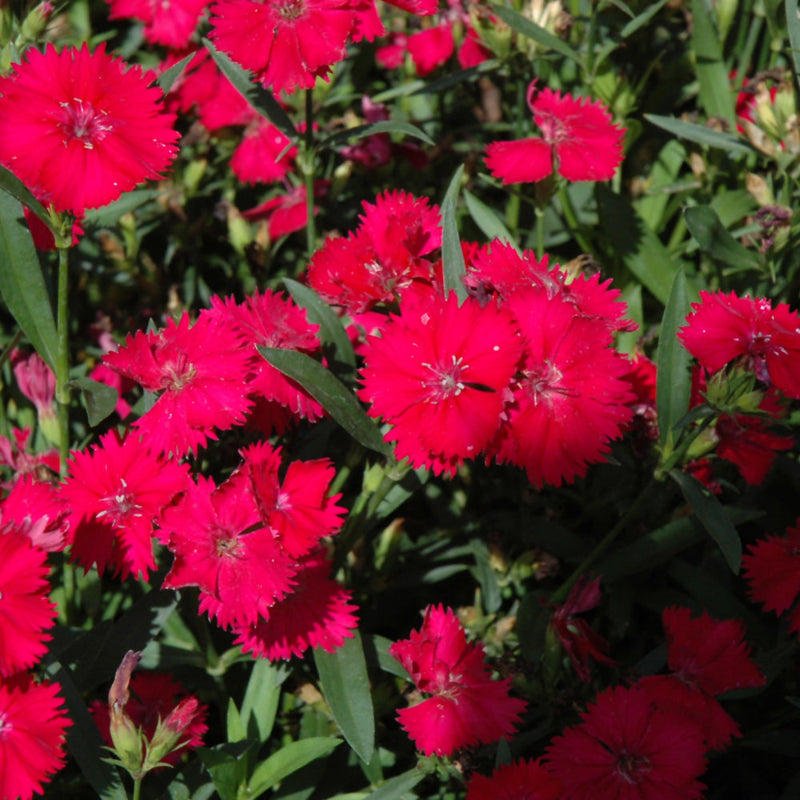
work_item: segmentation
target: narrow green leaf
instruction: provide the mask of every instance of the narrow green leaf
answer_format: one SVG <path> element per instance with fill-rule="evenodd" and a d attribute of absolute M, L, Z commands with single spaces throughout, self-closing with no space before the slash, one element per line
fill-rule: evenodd
<path fill-rule="evenodd" d="M 25 185 L 11 172 L 6 168 L 0 165 L 0 189 L 6 192 L 31 211 L 54 233 L 56 232 L 53 222 L 45 209 Z"/>
<path fill-rule="evenodd" d="M 5 192 L 0 192 L 0 293 L 10 313 L 41 357 L 53 368 L 56 362 L 57 338 L 55 322 L 39 261 L 19 201 Z"/>
<path fill-rule="evenodd" d="M 680 138 L 724 150 L 731 154 L 753 154 L 757 152 L 748 144 L 731 134 L 714 130 L 699 124 L 685 122 L 672 117 L 668 117 L 652 114 L 645 114 L 645 119 L 655 125 Z"/>
<path fill-rule="evenodd" d="M 548 49 L 552 50 L 582 66 L 582 60 L 578 53 L 560 39 L 556 37 L 540 26 L 508 7 L 495 4 L 490 4 L 489 8 L 501 19 L 514 30 Z"/>
<path fill-rule="evenodd" d="M 624 40 L 632 35 L 651 20 L 666 4 L 669 0 L 660 0 L 657 2 L 649 5 L 646 10 L 629 21 L 622 29 L 619 34 L 619 37 Z"/>
<path fill-rule="evenodd" d="M 689 369 L 691 356 L 678 338 L 677 333 L 684 324 L 690 309 L 690 304 L 685 276 L 680 270 L 675 276 L 668 301 L 662 317 L 656 361 L 657 365 L 657 385 L 656 392 L 660 442 L 663 446 L 672 432 L 675 425 L 688 411 L 691 387 L 691 381 Z"/>
<path fill-rule="evenodd" d="M 798 13 L 798 0 L 786 0 L 786 12 L 787 26 L 792 60 L 796 79 L 800 84 L 800 16 Z"/>
<path fill-rule="evenodd" d="M 665 190 L 674 184 L 677 179 L 686 156 L 686 148 L 678 139 L 670 139 L 661 150 L 652 166 L 646 185 L 646 194 L 636 201 L 635 207 L 647 226 L 657 233 L 661 231 L 666 221 L 664 215 L 671 195 Z"/>
<path fill-rule="evenodd" d="M 464 168 L 463 163 L 456 171 L 450 183 L 441 207 L 442 225 L 443 230 L 442 239 L 442 252 L 445 296 L 454 290 L 460 304 L 466 299 L 468 294 L 463 281 L 466 271 L 466 267 L 458 233 L 455 211 Z"/>
<path fill-rule="evenodd" d="M 633 19 L 634 14 L 630 7 L 621 0 L 609 0 L 609 2 L 629 17 Z"/>
<path fill-rule="evenodd" d="M 470 543 L 476 563 L 476 575 L 483 594 L 483 602 L 487 613 L 492 614 L 499 610 L 503 599 L 497 575 L 491 565 L 489 549 L 485 543 L 479 539 L 473 539 Z"/>
<path fill-rule="evenodd" d="M 724 508 L 713 494 L 707 492 L 700 482 L 692 476 L 674 468 L 669 475 L 679 486 L 687 503 L 691 508 L 707 532 L 717 544 L 730 568 L 734 574 L 738 574 L 741 565 L 742 549 L 741 539 L 734 525 L 726 514 Z"/>
<path fill-rule="evenodd" d="M 164 194 L 163 189 L 153 188 L 149 189 L 137 189 L 123 193 L 118 200 L 96 209 L 88 209 L 84 217 L 87 224 L 98 227 L 110 227 L 116 224 L 123 216 L 156 199 Z"/>
<path fill-rule="evenodd" d="M 80 377 L 69 381 L 68 386 L 80 391 L 83 402 L 86 409 L 89 425 L 93 428 L 108 417 L 115 409 L 119 395 L 115 388 L 86 377 Z"/>
<path fill-rule="evenodd" d="M 355 753 L 367 764 L 371 760 L 375 745 L 375 724 L 372 700 L 364 653 L 359 633 L 356 629 L 354 638 L 348 638 L 341 647 L 330 654 L 319 648 L 313 650 L 315 662 L 320 678 L 322 691 L 337 725 Z"/>
<path fill-rule="evenodd" d="M 162 73 L 155 81 L 165 96 L 171 89 L 185 68 L 194 57 L 197 52 L 192 52 Z"/>
<path fill-rule="evenodd" d="M 320 145 L 329 147 L 337 145 L 343 142 L 383 133 L 400 133 L 420 140 L 432 146 L 436 143 L 421 129 L 409 122 L 386 120 L 374 123 L 356 126 L 344 130 L 338 131 L 323 139 Z"/>
<path fill-rule="evenodd" d="M 702 251 L 719 261 L 736 268 L 755 270 L 762 270 L 762 261 L 756 253 L 746 248 L 732 236 L 722 223 L 715 211 L 710 206 L 696 206 L 685 209 L 684 216 L 687 226 Z"/>
<path fill-rule="evenodd" d="M 504 63 L 498 59 L 489 59 L 475 66 L 455 71 L 433 81 L 411 82 L 407 85 L 408 90 L 400 95 L 438 95 L 463 83 L 475 80 L 482 75 L 498 71 Z M 388 92 L 381 93 L 386 96 Z"/>
<path fill-rule="evenodd" d="M 313 737 L 289 743 L 257 766 L 254 771 L 247 788 L 246 793 L 247 800 L 254 800 L 276 784 L 314 760 L 327 756 L 342 743 L 340 739 L 331 737 Z"/>
<path fill-rule="evenodd" d="M 722 46 L 711 13 L 710 5 L 704 0 L 691 0 L 692 18 L 692 41 L 696 62 L 695 66 L 699 82 L 699 102 L 710 117 L 718 117 L 727 121 L 732 131 L 736 128 L 735 103 L 727 69 L 722 56 Z"/>
<path fill-rule="evenodd" d="M 511 244 L 519 253 L 519 249 L 513 237 L 498 214 L 469 191 L 463 191 L 468 211 L 477 225 L 489 240 L 499 240 Z"/>
<path fill-rule="evenodd" d="M 226 730 L 228 742 L 236 742 L 243 741 L 246 737 L 244 722 L 232 697 L 228 697 L 228 702 L 226 718 Z"/>
<path fill-rule="evenodd" d="M 328 370 L 312 358 L 300 352 L 275 348 L 269 348 L 258 346 L 257 349 L 266 360 L 284 374 L 301 384 L 323 407 L 337 423 L 355 439 L 366 447 L 390 458 L 394 455 L 392 445 L 384 441 L 378 427 L 368 416 L 353 393 Z"/>
<path fill-rule="evenodd" d="M 249 737 L 256 738 L 261 742 L 266 742 L 272 731 L 277 711 L 282 685 L 289 673 L 285 668 L 276 666 L 265 659 L 258 659 L 253 663 L 241 710 L 241 716 Z"/>
<path fill-rule="evenodd" d="M 294 300 L 298 305 L 305 309 L 310 322 L 320 326 L 319 334 L 323 343 L 330 344 L 334 349 L 336 359 L 350 367 L 355 367 L 355 357 L 352 344 L 340 319 L 329 305 L 311 288 L 289 278 L 284 278 L 284 284 Z"/>
<path fill-rule="evenodd" d="M 393 643 L 391 639 L 377 635 L 363 635 L 362 641 L 369 666 L 376 667 L 388 673 L 409 681 L 411 680 L 406 670 L 389 652 L 389 648 Z"/>
<path fill-rule="evenodd" d="M 217 50 L 208 39 L 203 38 L 203 42 L 216 64 L 237 90 L 258 113 L 267 119 L 289 138 L 293 141 L 299 136 L 291 120 L 270 91 L 252 80 L 250 73 L 232 60 L 227 54 Z"/>
<path fill-rule="evenodd" d="M 240 792 L 246 790 L 247 760 L 244 756 L 253 746 L 252 742 L 247 740 L 238 742 L 222 744 L 212 748 L 201 747 L 197 749 L 197 753 L 211 777 L 221 800 L 237 800 L 240 796 Z"/>
<path fill-rule="evenodd" d="M 410 791 L 425 777 L 425 773 L 421 770 L 415 767 L 408 771 L 392 778 L 386 781 L 368 796 L 367 800 L 397 800 Z"/>
<path fill-rule="evenodd" d="M 595 189 L 600 224 L 615 250 L 632 274 L 659 300 L 665 304 L 668 300 L 672 284 L 679 268 L 655 234 L 644 222 L 627 200 L 602 184 L 596 184 Z"/>

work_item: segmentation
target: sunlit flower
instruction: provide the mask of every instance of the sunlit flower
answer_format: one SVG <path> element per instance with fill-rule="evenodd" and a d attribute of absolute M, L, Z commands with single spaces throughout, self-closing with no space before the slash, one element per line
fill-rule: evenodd
<path fill-rule="evenodd" d="M 29 474 L 22 474 L 14 483 L 9 493 L 0 504 L 0 532 L 14 530 L 27 536 L 36 547 L 47 552 L 58 552 L 66 546 L 68 523 L 68 507 L 60 500 L 52 483 L 36 480 Z"/>
<path fill-rule="evenodd" d="M 154 0 L 108 0 L 110 7 L 109 20 L 132 18 L 145 22 L 142 33 L 145 40 L 153 44 L 161 44 L 173 49 L 180 49 L 188 46 L 199 21 L 207 6 L 207 0 Z"/>

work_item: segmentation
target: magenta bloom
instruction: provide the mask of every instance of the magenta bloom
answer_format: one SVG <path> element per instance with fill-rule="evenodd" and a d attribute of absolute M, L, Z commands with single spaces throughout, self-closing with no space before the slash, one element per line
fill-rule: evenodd
<path fill-rule="evenodd" d="M 137 434 L 129 434 L 124 441 L 113 431 L 100 438 L 100 444 L 81 452 L 73 452 L 69 467 L 69 474 L 61 489 L 61 496 L 71 508 L 70 531 L 72 558 L 88 570 L 96 563 L 99 573 L 110 567 L 124 579 L 131 574 L 147 579 L 150 571 L 156 567 L 153 549 L 154 526 L 164 511 L 189 485 L 188 466 L 152 453 Z"/>
<path fill-rule="evenodd" d="M 0 80 L 0 162 L 18 176 L 45 204 L 52 203 L 57 211 L 68 211 L 80 216 L 86 209 L 106 205 L 145 180 L 158 179 L 176 155 L 179 133 L 173 129 L 174 116 L 164 113 L 159 104 L 160 90 L 150 86 L 139 68 L 128 68 L 125 63 L 106 54 L 104 44 L 91 54 L 85 44 L 80 50 L 65 48 L 59 53 L 50 44 L 44 53 L 32 48 L 26 51 L 24 62 L 15 66 L 13 74 Z"/>
<path fill-rule="evenodd" d="M 564 784 L 562 800 L 698 800 L 702 795 L 703 785 L 697 779 L 705 771 L 704 744 L 702 734 L 696 724 L 684 716 L 657 709 L 643 690 L 618 687 L 603 691 L 582 715 L 582 722 L 554 739 L 547 751 L 546 761 L 550 769 Z"/>
<path fill-rule="evenodd" d="M 45 782 L 64 765 L 65 758 L 65 731 L 72 723 L 65 713 L 62 699 L 58 696 L 59 685 L 48 681 L 36 683 L 26 674 L 20 673 L 7 681 L 0 680 L 0 797 L 21 800 L 31 800 L 34 793 L 43 795 Z"/>
<path fill-rule="evenodd" d="M 692 305 L 692 312 L 678 335 L 684 345 L 703 367 L 713 373 L 722 369 L 726 364 L 735 361 L 753 372 L 760 381 L 774 386 L 790 398 L 800 399 L 800 316 L 784 303 L 774 307 L 767 298 L 738 297 L 732 292 L 728 295 L 722 292 L 700 292 L 701 301 Z"/>
<path fill-rule="evenodd" d="M 484 306 L 469 299 L 460 306 L 453 292 L 447 299 L 433 294 L 428 302 L 409 302 L 398 317 L 391 317 L 384 327 L 380 337 L 370 336 L 364 349 L 365 365 L 362 371 L 363 388 L 358 395 L 371 405 L 368 413 L 392 424 L 393 428 L 386 436 L 387 441 L 395 441 L 397 458 L 408 458 L 415 467 L 425 465 L 436 473 L 454 474 L 456 467 L 466 459 L 475 458 L 486 448 L 498 427 L 507 399 L 507 389 L 518 365 L 522 344 L 511 317 L 492 302 Z"/>
<path fill-rule="evenodd" d="M 420 631 L 412 631 L 409 640 L 395 642 L 389 649 L 390 654 L 399 661 L 408 672 L 417 689 L 431 697 L 418 704 L 398 711 L 398 719 L 420 751 L 426 754 L 450 755 L 459 748 L 494 742 L 511 734 L 525 706 L 525 701 L 509 696 L 510 679 L 496 680 L 491 677 L 491 670 L 485 662 L 481 645 L 468 643 L 463 628 L 451 609 L 428 606 Z"/>
<path fill-rule="evenodd" d="M 542 132 L 542 136 L 515 141 L 493 142 L 486 147 L 486 163 L 490 172 L 506 184 L 541 181 L 557 170 L 567 181 L 604 181 L 612 178 L 623 157 L 622 146 L 626 129 L 613 124 L 611 114 L 601 101 L 591 102 L 586 98 L 579 99 L 548 89 L 538 91 L 535 79 L 529 86 L 527 98 L 534 120 Z"/>
<path fill-rule="evenodd" d="M 109 20 L 132 18 L 144 22 L 143 36 L 146 41 L 155 44 L 161 44 L 175 50 L 188 47 L 197 25 L 207 6 L 206 0 L 137 0 L 107 0 L 110 5 Z"/>
<path fill-rule="evenodd" d="M 562 796 L 562 783 L 542 763 L 540 758 L 536 760 L 522 760 L 507 764 L 495 769 L 491 776 L 487 777 L 477 774 L 472 775 L 468 781 L 466 800 L 559 800 Z"/>
<path fill-rule="evenodd" d="M 68 523 L 68 506 L 60 500 L 52 483 L 35 480 L 30 474 L 20 474 L 9 492 L 0 505 L 0 532 L 16 531 L 27 536 L 36 547 L 47 552 L 57 552 L 63 550 L 67 543 Z"/>
<path fill-rule="evenodd" d="M 243 422 L 251 403 L 248 397 L 247 378 L 251 355 L 238 334 L 228 325 L 207 313 L 201 313 L 194 325 L 190 325 L 188 314 L 184 313 L 179 323 L 170 320 L 166 328 L 154 333 L 139 332 L 126 338 L 125 344 L 117 351 L 104 355 L 105 363 L 141 384 L 148 391 L 161 392 L 154 406 L 134 424 L 152 450 L 180 456 L 206 445 L 208 439 L 216 439 L 215 429 L 224 430 Z"/>

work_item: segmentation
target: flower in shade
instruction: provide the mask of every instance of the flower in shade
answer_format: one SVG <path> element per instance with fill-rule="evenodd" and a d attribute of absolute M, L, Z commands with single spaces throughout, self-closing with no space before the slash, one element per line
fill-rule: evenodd
<path fill-rule="evenodd" d="M 100 444 L 82 451 L 73 451 L 68 476 L 61 487 L 61 497 L 70 506 L 70 532 L 72 558 L 88 571 L 94 563 L 101 573 L 109 566 L 124 579 L 129 575 L 140 576 L 145 580 L 155 565 L 153 545 L 154 526 L 164 511 L 189 485 L 188 466 L 152 452 L 136 433 L 128 434 L 123 440 L 114 430 L 100 438 Z"/>
<path fill-rule="evenodd" d="M 33 48 L 26 51 L 25 61 L 15 66 L 12 74 L 0 80 L 0 162 L 18 176 L 45 204 L 52 203 L 56 210 L 81 215 L 85 209 L 106 205 L 145 180 L 159 178 L 176 155 L 179 133 L 173 129 L 174 116 L 164 113 L 159 104 L 160 90 L 149 86 L 140 69 L 127 67 L 124 62 L 107 54 L 103 44 L 91 53 L 85 44 L 80 50 L 65 47 L 60 53 L 50 44 L 43 53 Z"/>
<path fill-rule="evenodd" d="M 0 799 L 32 800 L 33 794 L 44 794 L 43 786 L 65 763 L 65 731 L 72 723 L 65 713 L 57 684 L 46 680 L 36 684 L 26 673 L 19 673 L 9 680 L 0 679 Z"/>
<path fill-rule="evenodd" d="M 466 800 L 542 800 L 559 800 L 562 796 L 562 783 L 542 763 L 541 759 L 534 760 L 519 760 L 499 767 L 488 777 L 474 773 L 466 783 Z"/>
<path fill-rule="evenodd" d="M 300 657 L 309 648 L 319 648 L 331 653 L 343 644 L 345 638 L 351 637 L 357 625 L 356 606 L 351 603 L 351 593 L 329 577 L 331 565 L 321 552 L 315 552 L 300 561 L 296 578 L 297 584 L 289 594 L 270 608 L 268 617 L 246 626 L 234 626 L 234 632 L 239 634 L 236 643 L 242 645 L 243 651 L 271 660 L 290 659 L 293 655 Z"/>
<path fill-rule="evenodd" d="M 662 619 L 667 639 L 667 661 L 672 674 L 641 678 L 637 686 L 647 692 L 655 705 L 664 710 L 685 714 L 700 727 L 708 747 L 717 750 L 724 748 L 733 736 L 740 736 L 739 727 L 714 698 L 731 690 L 764 686 L 765 678 L 750 656 L 750 649 L 744 641 L 744 627 L 739 620 L 717 621 L 704 612 L 700 617 L 692 618 L 691 609 L 672 607 L 664 610 Z"/>
<path fill-rule="evenodd" d="M 619 436 L 622 428 L 633 417 L 629 404 L 633 398 L 624 377 L 628 369 L 627 362 L 611 346 L 611 335 L 604 320 L 577 314 L 573 305 L 557 295 L 550 298 L 543 291 L 529 291 L 509 299 L 503 306 L 513 314 L 525 340 L 521 376 L 512 388 L 513 396 L 507 415 L 490 450 L 501 464 L 507 462 L 523 467 L 532 483 L 538 487 L 547 484 L 557 486 L 585 475 L 589 464 L 602 460 L 609 449 L 609 441 Z"/>
<path fill-rule="evenodd" d="M 590 102 L 587 98 L 580 99 L 548 89 L 538 90 L 535 79 L 528 88 L 527 100 L 535 121 L 541 132 L 541 136 L 515 141 L 493 142 L 486 147 L 486 163 L 490 172 L 506 184 L 541 181 L 556 171 L 568 181 L 602 181 L 611 179 L 623 158 L 623 144 L 625 129 L 612 123 L 611 113 L 601 101 Z"/>
<path fill-rule="evenodd" d="M 145 40 L 153 44 L 161 44 L 173 49 L 180 49 L 188 46 L 199 21 L 207 6 L 206 0 L 170 0 L 166 3 L 162 0 L 108 0 L 110 7 L 109 20 L 132 18 L 145 22 L 142 34 Z"/>
<path fill-rule="evenodd" d="M 768 611 L 781 615 L 793 605 L 800 595 L 800 517 L 794 526 L 787 529 L 785 536 L 770 536 L 759 540 L 748 548 L 748 552 L 743 556 L 742 565 L 743 571 L 748 584 L 751 598 L 762 605 Z M 789 618 L 790 630 L 800 634 L 800 604 L 792 610 Z"/>
<path fill-rule="evenodd" d="M 415 467 L 426 466 L 438 474 L 444 472 L 452 475 L 463 460 L 474 458 L 488 445 L 498 427 L 506 402 L 507 389 L 517 368 L 522 344 L 511 317 L 493 302 L 483 306 L 469 299 L 460 306 L 454 292 L 447 299 L 432 294 L 427 302 L 409 302 L 385 324 L 381 336 L 370 336 L 363 351 L 365 363 L 362 373 L 363 388 L 358 395 L 370 405 L 369 416 L 381 417 L 393 426 L 385 438 L 396 443 L 397 458 L 408 458 Z"/>
<path fill-rule="evenodd" d="M 13 470 L 15 479 L 22 475 L 31 474 L 44 480 L 58 473 L 60 468 L 60 456 L 57 449 L 53 448 L 44 452 L 27 452 L 32 432 L 31 428 L 13 428 L 11 432 L 13 438 L 9 439 L 0 434 L 0 464 L 5 464 Z"/>
<path fill-rule="evenodd" d="M 307 190 L 304 184 L 291 188 L 286 192 L 277 195 L 253 208 L 243 212 L 242 216 L 249 221 L 266 221 L 270 242 L 305 228 L 308 221 Z M 329 183 L 325 181 L 316 181 L 315 186 L 315 198 L 325 194 Z M 315 213 L 319 208 L 315 205 Z"/>
<path fill-rule="evenodd" d="M 420 631 L 412 631 L 408 640 L 399 641 L 390 646 L 389 652 L 406 669 L 419 692 L 430 696 L 418 704 L 398 711 L 398 720 L 423 754 L 450 755 L 460 748 L 494 742 L 511 734 L 525 706 L 525 701 L 509 696 L 510 679 L 493 679 L 481 645 L 468 643 L 464 629 L 451 609 L 428 606 Z"/>
<path fill-rule="evenodd" d="M 49 568 L 46 562 L 46 552 L 34 546 L 26 535 L 12 528 L 0 533 L 0 676 L 8 676 L 21 669 L 31 667 L 43 656 L 47 649 L 46 642 L 53 638 L 47 632 L 53 625 L 57 614 L 55 606 L 48 598 L 50 587 L 48 580 Z M 0 733 L 2 730 L 2 716 L 0 716 Z"/>
<path fill-rule="evenodd" d="M 104 356 L 104 362 L 121 373 L 135 380 L 150 392 L 161 392 L 152 408 L 133 423 L 152 450 L 180 456 L 206 445 L 208 439 L 216 439 L 215 429 L 225 430 L 244 421 L 251 402 L 247 395 L 247 378 L 251 352 L 244 346 L 240 336 L 221 320 L 206 312 L 201 314 L 194 325 L 190 325 L 188 313 L 184 313 L 179 322 L 169 321 L 165 329 L 150 333 L 138 332 L 127 337 L 124 345 L 117 350 Z"/>
<path fill-rule="evenodd" d="M 692 311 L 678 335 L 683 344 L 701 365 L 714 374 L 732 361 L 753 372 L 757 379 L 780 390 L 789 398 L 800 399 L 800 316 L 785 304 L 775 306 L 766 298 L 739 297 L 734 293 L 702 291 L 699 303 L 692 304 Z"/>
<path fill-rule="evenodd" d="M 617 687 L 603 691 L 581 716 L 581 722 L 553 740 L 546 753 L 546 764 L 563 784 L 562 800 L 696 800 L 702 796 L 703 786 L 698 779 L 705 769 L 703 736 L 698 726 L 687 717 L 658 709 L 643 690 Z"/>

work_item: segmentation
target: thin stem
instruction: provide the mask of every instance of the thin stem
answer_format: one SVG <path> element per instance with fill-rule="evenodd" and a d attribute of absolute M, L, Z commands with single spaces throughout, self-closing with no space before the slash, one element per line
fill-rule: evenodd
<path fill-rule="evenodd" d="M 308 89 L 305 95 L 305 129 L 303 143 L 303 172 L 306 190 L 307 223 L 306 227 L 308 260 L 310 260 L 316 250 L 316 236 L 314 212 L 314 144 L 313 123 L 314 119 L 313 108 L 313 97 L 312 90 Z"/>
<path fill-rule="evenodd" d="M 574 206 L 567 190 L 567 185 L 563 182 L 558 191 L 558 196 L 560 201 L 562 212 L 568 228 L 583 252 L 590 255 L 592 251 L 591 243 L 584 235 L 580 226 Z"/>
<path fill-rule="evenodd" d="M 69 247 L 64 245 L 58 247 L 59 256 L 57 310 L 57 349 L 55 371 L 56 382 L 55 397 L 57 405 L 59 436 L 60 470 L 62 476 L 66 475 L 67 459 L 69 448 L 69 409 L 70 391 L 67 385 L 69 369 L 69 309 L 68 298 L 69 276 Z"/>
<path fill-rule="evenodd" d="M 132 800 L 140 800 L 141 795 L 142 777 L 134 779 L 133 793 Z"/>

